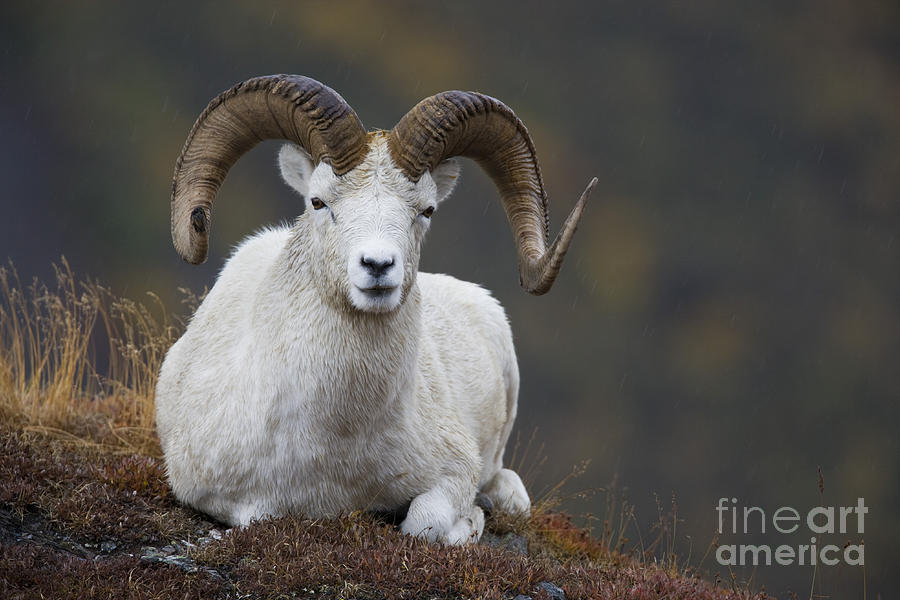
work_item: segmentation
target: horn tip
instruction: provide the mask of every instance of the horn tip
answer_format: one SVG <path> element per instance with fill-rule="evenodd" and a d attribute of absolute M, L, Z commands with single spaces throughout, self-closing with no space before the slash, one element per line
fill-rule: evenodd
<path fill-rule="evenodd" d="M 560 270 L 562 263 L 581 218 L 585 205 L 598 181 L 598 177 L 593 177 L 565 221 L 562 228 L 551 246 L 543 257 L 533 263 L 523 261 L 524 267 L 520 272 L 520 285 L 528 292 L 534 295 L 542 295 L 550 290 Z"/>
<path fill-rule="evenodd" d="M 173 244 L 177 253 L 186 263 L 197 265 L 204 263 L 208 257 L 208 236 L 204 233 L 200 233 L 193 231 L 184 236 L 181 231 L 180 232 L 173 232 Z"/>
<path fill-rule="evenodd" d="M 188 256 L 182 255 L 182 259 L 186 262 L 193 265 L 199 265 L 204 263 L 207 261 L 208 255 L 204 253 L 198 256 Z"/>
<path fill-rule="evenodd" d="M 579 200 L 579 203 L 583 203 L 587 201 L 598 182 L 598 177 L 593 177 L 590 181 L 586 187 Z"/>

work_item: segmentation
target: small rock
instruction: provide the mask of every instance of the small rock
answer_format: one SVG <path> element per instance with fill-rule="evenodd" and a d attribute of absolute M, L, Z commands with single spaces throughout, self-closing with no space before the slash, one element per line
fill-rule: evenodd
<path fill-rule="evenodd" d="M 169 552 L 168 550 L 174 550 L 174 546 L 168 546 L 161 548 L 149 547 L 142 547 L 140 558 L 142 562 L 154 564 L 163 564 L 175 566 L 188 573 L 204 572 L 216 580 L 223 580 L 222 575 L 215 570 L 210 568 L 198 565 L 194 560 L 186 556 Z"/>
<path fill-rule="evenodd" d="M 208 532 L 208 536 L 216 540 L 221 540 L 222 538 L 222 533 L 216 529 L 212 529 Z"/>
<path fill-rule="evenodd" d="M 111 541 L 103 541 L 100 545 L 100 551 L 103 553 L 110 553 L 114 551 L 117 547 L 115 543 Z"/>
<path fill-rule="evenodd" d="M 537 587 L 545 591 L 549 596 L 553 600 L 566 600 L 565 592 L 561 588 L 550 582 L 545 581 L 538 584 Z"/>
<path fill-rule="evenodd" d="M 148 547 L 142 548 L 140 560 L 149 563 L 161 563 L 176 566 L 189 573 L 193 573 L 198 571 L 198 567 L 192 560 L 185 556 L 177 555 L 166 551 L 167 548 L 172 548 L 170 546 L 159 549 Z"/>
<path fill-rule="evenodd" d="M 150 546 L 146 546 L 141 548 L 141 560 L 147 559 L 149 560 L 155 558 L 163 556 L 157 548 Z"/>
<path fill-rule="evenodd" d="M 484 532 L 481 539 L 481 543 L 492 547 L 499 548 L 523 555 L 528 555 L 528 544 L 526 539 L 522 536 L 509 532 L 501 536 L 488 532 Z"/>
<path fill-rule="evenodd" d="M 166 545 L 159 549 L 160 552 L 165 554 L 167 555 L 171 555 L 177 553 L 178 549 L 175 546 L 171 545 Z"/>
<path fill-rule="evenodd" d="M 172 555 L 165 558 L 163 562 L 180 568 L 184 571 L 190 573 L 196 573 L 199 569 L 194 561 L 185 556 L 179 555 Z"/>

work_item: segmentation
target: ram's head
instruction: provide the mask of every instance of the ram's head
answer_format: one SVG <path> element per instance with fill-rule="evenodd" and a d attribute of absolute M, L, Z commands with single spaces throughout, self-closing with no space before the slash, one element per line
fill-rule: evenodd
<path fill-rule="evenodd" d="M 492 97 L 472 92 L 448 91 L 425 99 L 404 116 L 391 131 L 366 132 L 356 114 L 336 92 L 312 79 L 294 75 L 275 75 L 246 80 L 215 98 L 197 120 L 176 163 L 172 196 L 172 234 L 176 249 L 187 262 L 200 263 L 206 260 L 213 199 L 232 165 L 258 142 L 268 139 L 288 139 L 279 156 L 283 177 L 307 199 L 306 232 L 321 257 L 319 285 L 325 285 L 362 311 L 383 312 L 397 308 L 414 282 L 422 240 L 436 205 L 452 191 L 459 169 L 454 156 L 470 157 L 480 164 L 495 182 L 517 243 L 521 286 L 538 295 L 548 291 L 556 277 L 590 191 L 597 179 L 593 179 L 567 218 L 553 244 L 549 243 L 549 211 L 533 143 L 524 125 L 507 106 Z"/>

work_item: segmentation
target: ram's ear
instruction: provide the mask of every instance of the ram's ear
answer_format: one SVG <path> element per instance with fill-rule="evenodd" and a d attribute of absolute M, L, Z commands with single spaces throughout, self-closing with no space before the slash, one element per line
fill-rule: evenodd
<path fill-rule="evenodd" d="M 431 175 L 436 185 L 437 191 L 437 202 L 440 203 L 449 196 L 455 187 L 459 177 L 461 168 L 460 162 L 454 158 L 450 158 L 440 163 L 431 171 Z"/>
<path fill-rule="evenodd" d="M 305 198 L 307 198 L 309 183 L 314 167 L 311 157 L 302 147 L 293 143 L 287 143 L 279 150 L 278 161 L 281 174 L 285 182 Z"/>

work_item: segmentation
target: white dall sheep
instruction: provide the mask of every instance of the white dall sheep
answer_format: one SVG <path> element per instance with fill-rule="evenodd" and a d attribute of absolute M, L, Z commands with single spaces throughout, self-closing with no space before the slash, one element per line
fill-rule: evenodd
<path fill-rule="evenodd" d="M 531 505 L 520 477 L 501 463 L 516 412 L 519 376 L 509 324 L 500 305 L 483 288 L 442 275 L 418 273 L 420 247 L 436 206 L 451 193 L 460 168 L 452 156 L 471 156 L 485 168 L 498 187 L 518 245 L 522 286 L 534 293 L 545 293 L 555 278 L 594 180 L 576 205 L 555 242 L 547 247 L 547 206 L 533 145 L 522 122 L 501 102 L 478 93 L 448 92 L 423 100 L 391 130 L 366 133 L 354 111 L 333 90 L 307 77 L 280 75 L 248 79 L 213 100 L 194 125 L 175 168 L 172 202 L 172 230 L 175 247 L 184 259 L 195 264 L 206 259 L 211 204 L 231 165 L 259 141 L 273 138 L 290 140 L 279 155 L 284 179 L 306 199 L 306 209 L 293 226 L 266 230 L 241 243 L 163 363 L 156 392 L 157 424 L 171 486 L 177 499 L 232 525 L 246 524 L 252 519 L 295 513 L 319 519 L 358 509 L 393 510 L 409 505 L 402 531 L 455 545 L 479 538 L 485 515 L 473 501 L 480 490 L 501 510 L 524 513 Z"/>

